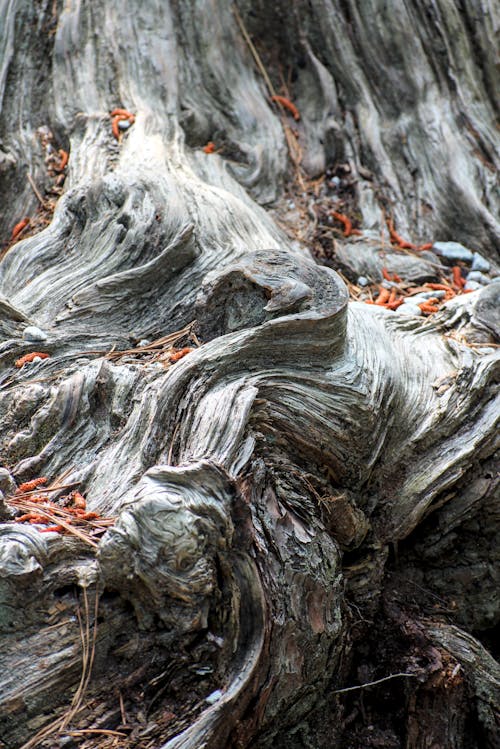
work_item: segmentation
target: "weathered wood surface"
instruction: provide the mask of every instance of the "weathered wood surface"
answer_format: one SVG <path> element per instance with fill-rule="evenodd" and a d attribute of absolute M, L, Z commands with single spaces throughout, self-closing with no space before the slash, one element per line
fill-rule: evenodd
<path fill-rule="evenodd" d="M 53 187 L 41 127 L 51 129 L 54 147 L 70 151 L 67 177 L 49 226 L 9 247 L 0 264 L 0 391 L 2 490 L 7 497 L 19 482 L 41 474 L 79 483 L 92 510 L 119 518 L 95 551 L 76 540 L 13 524 L 4 505 L 0 535 L 0 740 L 17 749 L 65 705 L 78 683 L 80 650 L 74 591 L 84 588 L 100 598 L 92 693 L 98 701 L 111 683 L 123 690 L 138 682 L 176 716 L 155 738 L 166 747 L 340 746 L 342 713 L 334 689 L 343 688 L 356 647 L 349 606 L 368 619 L 377 611 L 390 549 L 400 546 L 400 565 L 415 581 L 459 602 L 456 625 L 478 632 L 497 626 L 498 506 L 493 506 L 497 482 L 498 356 L 495 348 L 472 348 L 448 335 L 457 330 L 494 337 L 494 293 L 490 288 L 446 309 L 434 321 L 400 319 L 388 311 L 349 301 L 345 285 L 333 270 L 316 265 L 305 248 L 283 233 L 264 206 L 281 196 L 289 158 L 283 128 L 228 3 L 31 3 L 18 0 L 5 5 L 0 36 L 0 202 L 0 232 L 6 240 L 19 217 L 33 214 L 37 200 L 26 174 L 43 193 Z M 334 162 L 348 162 L 358 182 L 356 195 L 367 254 L 384 228 L 384 209 L 419 243 L 432 238 L 460 240 L 495 262 L 498 245 L 495 110 L 494 9 L 487 3 L 318 2 L 239 4 L 241 14 L 270 66 L 291 68 L 304 170 L 314 177 Z M 428 629 L 430 639 L 463 662 L 469 690 L 489 695 L 491 708 L 470 713 L 494 747 L 492 665 L 478 642 L 471 661 L 459 652 L 460 631 Z M 104 351 L 128 349 L 183 328 L 196 319 L 202 346 L 171 367 L 105 358 Z M 12 363 L 35 347 L 22 337 L 27 325 L 43 328 L 48 338 L 36 346 L 51 358 L 16 370 Z M 116 106 L 135 112 L 136 120 L 119 142 L 112 136 L 109 112 Z M 201 147 L 210 140 L 225 144 L 221 154 L 205 154 Z"/>

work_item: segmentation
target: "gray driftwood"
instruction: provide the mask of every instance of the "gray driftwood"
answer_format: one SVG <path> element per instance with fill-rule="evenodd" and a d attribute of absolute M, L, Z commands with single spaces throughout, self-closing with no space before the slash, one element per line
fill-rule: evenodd
<path fill-rule="evenodd" d="M 0 229 L 5 240 L 20 217 L 33 214 L 38 203 L 27 175 L 43 194 L 54 181 L 47 174 L 47 132 L 70 154 L 66 183 L 49 226 L 9 247 L 0 265 L 1 489 L 7 499 L 20 482 L 42 475 L 78 483 L 92 510 L 118 519 L 94 549 L 77 539 L 14 523 L 7 503 L 0 504 L 0 746 L 18 749 L 68 707 L 82 673 L 77 603 L 84 619 L 83 588 L 89 593 L 87 617 L 93 632 L 95 596 L 99 599 L 96 644 L 84 726 L 121 730 L 120 696 L 138 686 L 150 711 L 134 724 L 129 746 L 146 746 L 147 728 L 164 748 L 342 746 L 345 688 L 391 675 L 362 669 L 363 643 L 390 587 L 387 620 L 405 628 L 395 591 L 414 587 L 456 604 L 445 618 L 429 614 L 410 635 L 436 656 L 425 664 L 394 662 L 407 705 L 405 749 L 425 747 L 430 734 L 439 746 L 497 747 L 498 668 L 477 638 L 499 624 L 496 477 L 498 356 L 494 347 L 470 347 L 466 341 L 494 341 L 495 291 L 470 294 L 429 321 L 403 319 L 383 309 L 349 301 L 345 284 L 333 270 L 316 264 L 304 246 L 284 235 L 264 206 L 281 197 L 289 159 L 283 127 L 228 2 L 35 3 L 13 0 L 2 9 L 0 41 Z M 241 15 L 269 70 L 291 70 L 305 174 L 318 177 L 331 163 L 348 163 L 357 180 L 357 200 L 363 229 L 383 230 L 382 207 L 390 207 L 400 229 L 423 243 L 431 237 L 461 241 L 494 261 L 498 242 L 495 133 L 494 4 L 482 2 L 295 2 L 238 4 Z M 104 356 L 113 349 L 124 350 L 182 329 L 196 319 L 201 346 L 169 368 Z M 112 137 L 109 111 L 123 106 L 137 117 L 120 142 Z M 14 361 L 33 349 L 49 353 L 51 358 L 16 370 Z M 22 337 L 27 326 L 38 326 L 48 337 L 35 345 Z M 78 721 L 77 715 L 65 733 L 34 745 L 55 747 Z M 226 145 L 219 155 L 201 149 L 209 140 Z M 436 717 L 428 734 L 421 720 L 428 708 Z M 106 736 L 73 738 L 91 747 Z"/>

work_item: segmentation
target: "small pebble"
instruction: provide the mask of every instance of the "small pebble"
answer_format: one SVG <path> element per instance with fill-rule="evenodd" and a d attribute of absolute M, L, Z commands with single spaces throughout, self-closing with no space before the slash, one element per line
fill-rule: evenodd
<path fill-rule="evenodd" d="M 35 326 L 29 326 L 24 329 L 23 334 L 23 339 L 35 342 L 36 341 L 43 341 L 47 340 L 48 336 L 44 331 L 39 328 Z"/>
<path fill-rule="evenodd" d="M 479 253 L 474 251 L 471 269 L 474 271 L 488 272 L 490 269 L 490 262 Z"/>
<path fill-rule="evenodd" d="M 295 209 L 295 203 L 293 201 L 289 201 L 288 204 L 288 208 L 291 210 Z"/>
<path fill-rule="evenodd" d="M 417 305 L 429 299 L 434 298 L 440 299 L 445 297 L 446 292 L 442 290 L 437 290 L 430 292 L 423 292 L 407 297 L 403 300 L 404 304 L 408 304 Z"/>
<path fill-rule="evenodd" d="M 489 285 L 492 279 L 481 272 L 477 270 L 472 270 L 474 271 L 469 272 L 467 276 L 467 281 L 473 281 L 483 285 Z"/>
<path fill-rule="evenodd" d="M 422 310 L 415 304 L 406 303 L 401 305 L 396 309 L 396 313 L 412 316 L 422 316 Z"/>
<path fill-rule="evenodd" d="M 122 120 L 118 121 L 118 128 L 121 130 L 126 130 L 131 126 L 131 122 L 128 120 Z"/>
<path fill-rule="evenodd" d="M 338 176 L 334 176 L 330 181 L 329 183 L 331 187 L 338 188 L 341 183 L 341 181 L 339 177 Z"/>
<path fill-rule="evenodd" d="M 475 291 L 484 288 L 484 286 L 483 285 L 472 280 L 467 280 L 464 287 L 464 290 L 469 291 Z"/>
<path fill-rule="evenodd" d="M 222 691 L 218 689 L 213 692 L 205 698 L 205 702 L 211 705 L 221 699 L 222 695 Z"/>
<path fill-rule="evenodd" d="M 148 345 L 152 342 L 150 340 L 146 339 L 142 339 L 138 342 L 137 346 L 139 347 L 143 347 Z"/>
<path fill-rule="evenodd" d="M 357 280 L 357 285 L 363 287 L 368 286 L 370 282 L 369 281 L 367 277 L 363 276 L 359 276 Z"/>
<path fill-rule="evenodd" d="M 398 282 L 390 281 L 386 280 L 388 279 L 384 279 L 381 283 L 381 285 L 385 288 L 390 290 L 395 287 L 398 288 L 400 284 Z"/>
<path fill-rule="evenodd" d="M 449 260 L 458 261 L 472 262 L 474 256 L 472 252 L 459 243 L 451 241 L 452 242 L 435 242 L 432 247 L 432 249 L 436 254 Z"/>

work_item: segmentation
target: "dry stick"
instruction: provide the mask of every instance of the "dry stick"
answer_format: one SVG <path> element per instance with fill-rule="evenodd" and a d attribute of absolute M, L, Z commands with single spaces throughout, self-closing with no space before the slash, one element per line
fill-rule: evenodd
<path fill-rule="evenodd" d="M 88 608 L 88 600 L 85 587 L 83 588 L 86 611 L 86 622 L 85 629 L 82 623 L 80 611 L 80 606 L 77 607 L 77 615 L 80 627 L 80 634 L 82 645 L 82 675 L 76 692 L 72 700 L 69 710 L 46 727 L 38 732 L 35 736 L 23 745 L 20 749 L 36 749 L 42 741 L 57 731 L 62 731 L 67 724 L 79 711 L 84 692 L 82 689 L 82 683 L 88 685 L 88 678 L 90 678 L 88 653 L 90 640 Z M 94 634 L 90 659 L 90 669 L 93 662 L 95 647 L 97 619 L 98 598 L 96 589 L 96 598 L 94 628 Z"/>
<path fill-rule="evenodd" d="M 111 351 L 95 350 L 90 350 L 73 353 L 73 356 L 86 355 L 90 354 L 106 356 L 111 358 L 118 357 L 129 354 L 144 353 L 154 353 L 156 349 L 163 349 L 168 343 L 173 343 L 191 332 L 191 328 L 195 325 L 196 321 L 192 321 L 185 328 L 158 339 L 143 347 L 138 347 L 130 349 L 114 351 L 114 347 Z"/>
<path fill-rule="evenodd" d="M 122 720 L 122 724 L 123 726 L 127 726 L 127 717 L 126 715 L 124 702 L 122 693 L 119 690 L 119 697 L 120 711 Z"/>
<path fill-rule="evenodd" d="M 86 592 L 86 587 L 82 588 L 84 601 L 85 615 L 85 620 L 83 625 L 80 606 L 77 607 L 77 615 L 79 624 L 82 649 L 82 672 L 79 684 L 74 694 L 68 711 L 62 721 L 61 728 L 62 730 L 69 721 L 73 716 L 75 708 L 78 706 L 79 700 L 82 693 L 82 687 L 85 681 L 88 662 L 89 642 L 90 638 L 89 625 L 88 598 Z"/>
<path fill-rule="evenodd" d="M 110 526 L 114 524 L 116 519 L 115 517 L 101 518 L 96 518 L 92 520 L 73 515 L 65 510 L 65 508 L 55 506 L 50 506 L 50 510 L 44 511 L 38 503 L 27 502 L 13 503 L 11 502 L 14 506 L 29 512 L 41 514 L 45 517 L 49 517 L 54 523 L 59 524 L 71 531 L 76 535 L 95 547 L 97 547 L 83 531 L 78 531 L 72 524 L 76 521 L 82 522 L 90 525 L 90 526 L 99 530 L 104 530 L 106 526 Z M 66 519 L 68 523 L 64 521 L 60 522 L 61 518 Z"/>
<path fill-rule="evenodd" d="M 29 492 L 23 492 L 12 496 L 11 499 L 20 499 L 28 497 L 35 495 L 39 496 L 42 492 L 47 493 L 54 492 L 73 487 L 78 485 L 82 482 L 78 481 L 67 484 L 56 486 L 50 485 L 50 487 L 39 487 L 38 490 L 34 490 Z"/>
<path fill-rule="evenodd" d="M 58 476 L 47 486 L 51 489 L 54 488 L 66 488 L 60 484 L 66 479 L 66 477 L 75 469 L 71 466 Z"/>
<path fill-rule="evenodd" d="M 400 677 L 415 677 L 415 674 L 402 672 L 400 673 L 392 674 L 377 680 L 359 685 L 354 686 L 336 690 L 334 690 L 335 695 L 336 694 L 344 693 L 361 689 L 376 685 L 389 680 Z"/>
<path fill-rule="evenodd" d="M 83 736 L 89 734 L 100 734 L 110 736 L 127 737 L 127 734 L 109 729 L 79 729 L 77 730 L 64 731 L 66 735 L 73 736 Z"/>
<path fill-rule="evenodd" d="M 49 512 L 41 508 L 38 504 L 34 503 L 29 504 L 20 502 L 19 507 L 28 511 L 35 511 L 40 515 L 45 517 L 59 525 L 69 532 L 71 534 L 76 536 L 88 544 L 95 548 L 98 548 L 98 544 L 93 541 L 85 534 L 61 518 L 62 511 L 55 508 Z M 23 507 L 23 504 L 28 506 Z"/>
<path fill-rule="evenodd" d="M 59 727 L 63 718 L 60 717 L 54 721 L 45 728 L 41 730 L 31 739 L 20 747 L 20 749 L 37 749 L 41 741 L 42 741 L 49 736 L 59 729 Z"/>
<path fill-rule="evenodd" d="M 276 92 L 258 53 L 245 27 L 236 5 L 233 5 L 232 9 L 240 29 L 252 55 L 271 95 L 272 96 L 276 96 Z"/>
<path fill-rule="evenodd" d="M 29 173 L 28 172 L 27 177 L 27 178 L 35 194 L 41 205 L 45 210 L 47 206 L 46 203 L 35 184 L 33 179 Z"/>
<path fill-rule="evenodd" d="M 81 623 L 81 617 L 78 607 L 77 611 L 79 619 L 82 642 L 82 674 L 79 685 L 73 699 L 69 710 L 64 718 L 59 730 L 63 730 L 66 726 L 75 716 L 80 710 L 84 695 L 88 687 L 94 662 L 97 633 L 98 595 L 96 588 L 92 644 L 90 642 L 90 617 L 88 601 L 87 589 L 83 587 L 83 594 L 85 610 L 85 632 Z"/>
<path fill-rule="evenodd" d="M 250 37 L 236 6 L 233 4 L 232 9 L 239 27 L 253 57 L 269 91 L 271 97 L 276 97 L 276 92 L 259 55 Z M 280 118 L 288 148 L 290 155 L 296 169 L 296 176 L 302 190 L 306 190 L 302 175 L 299 170 L 299 161 L 296 152 L 299 148 L 291 133 L 290 129 L 286 122 L 285 115 L 285 111 L 281 103 L 277 101 L 281 114 Z"/>

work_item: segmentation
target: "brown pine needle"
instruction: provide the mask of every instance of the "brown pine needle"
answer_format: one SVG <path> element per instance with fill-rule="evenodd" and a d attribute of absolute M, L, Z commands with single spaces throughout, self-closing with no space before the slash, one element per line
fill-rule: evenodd
<path fill-rule="evenodd" d="M 42 207 L 42 208 L 46 209 L 47 205 L 36 185 L 33 179 L 29 173 L 28 172 L 27 177 L 27 178 L 34 192 Z"/>
<path fill-rule="evenodd" d="M 80 729 L 74 730 L 65 731 L 65 735 L 74 736 L 83 736 L 89 734 L 97 734 L 109 736 L 126 737 L 128 736 L 125 733 L 109 729 Z"/>
<path fill-rule="evenodd" d="M 374 681 L 361 684 L 341 689 L 334 690 L 334 694 L 339 694 L 362 689 L 382 683 L 395 678 L 404 677 L 415 677 L 415 674 L 402 672 L 400 673 L 395 673 Z"/>
<path fill-rule="evenodd" d="M 233 12 L 239 27 L 250 51 L 263 78 L 271 96 L 276 96 L 276 92 L 259 55 L 250 37 L 242 19 L 236 6 L 237 5 L 233 5 Z"/>
<path fill-rule="evenodd" d="M 67 725 L 80 711 L 85 693 L 89 683 L 94 660 L 97 632 L 98 594 L 96 589 L 92 643 L 90 643 L 90 621 L 87 590 L 83 587 L 83 594 L 85 614 L 85 621 L 83 623 L 79 605 L 77 608 L 77 616 L 79 623 L 82 648 L 82 672 L 79 684 L 68 709 L 65 713 L 40 731 L 19 749 L 36 749 L 43 740 L 54 734 L 67 733 L 74 733 L 79 735 L 85 733 L 96 733 L 97 730 L 89 729 L 69 732 L 64 730 Z M 119 732 L 110 732 L 114 736 Z M 106 729 L 98 729 L 103 733 Z"/>
<path fill-rule="evenodd" d="M 30 512 L 42 516 L 52 523 L 59 525 L 69 533 L 79 538 L 87 544 L 97 549 L 98 545 L 92 537 L 103 531 L 108 527 L 114 524 L 116 518 L 96 518 L 86 519 L 73 514 L 63 507 L 60 507 L 48 501 L 40 504 L 29 499 L 21 495 L 10 497 L 7 501 L 10 506 L 27 513 Z M 90 528 L 94 531 L 92 534 L 85 530 L 85 528 Z M 84 527 L 75 527 L 75 524 L 79 524 Z"/>
<path fill-rule="evenodd" d="M 280 110 L 280 119 L 284 133 L 290 157 L 295 169 L 295 176 L 301 190 L 305 191 L 306 187 L 302 173 L 300 169 L 300 164 L 302 160 L 302 150 L 293 132 L 287 123 L 285 109 L 278 99 L 276 102 Z M 233 5 L 232 9 L 237 22 L 246 43 L 264 80 L 266 86 L 272 98 L 277 96 L 276 92 L 260 56 L 252 41 L 236 6 L 237 5 Z"/>

